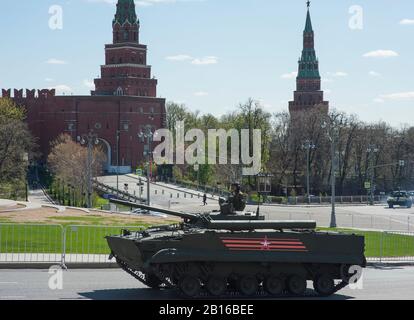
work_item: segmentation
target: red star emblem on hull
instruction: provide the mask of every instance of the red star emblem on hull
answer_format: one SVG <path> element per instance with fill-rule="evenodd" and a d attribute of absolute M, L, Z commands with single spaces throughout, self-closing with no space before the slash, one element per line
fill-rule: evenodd
<path fill-rule="evenodd" d="M 270 250 L 270 246 L 272 243 L 268 241 L 267 235 L 266 237 L 265 235 L 264 241 L 260 243 L 262 246 L 262 248 L 260 249 L 265 250 Z"/>

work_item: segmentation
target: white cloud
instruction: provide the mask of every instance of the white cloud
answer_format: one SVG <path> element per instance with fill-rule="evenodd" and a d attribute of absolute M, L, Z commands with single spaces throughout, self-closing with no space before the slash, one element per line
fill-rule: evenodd
<path fill-rule="evenodd" d="M 327 76 L 340 77 L 347 77 L 348 75 L 348 73 L 340 71 L 336 72 L 330 72 L 326 73 L 329 75 Z"/>
<path fill-rule="evenodd" d="M 135 4 L 140 7 L 146 7 L 158 4 L 170 4 L 182 2 L 202 2 L 206 0 L 135 0 Z M 86 0 L 87 2 L 94 3 L 104 3 L 113 5 L 117 3 L 117 0 Z"/>
<path fill-rule="evenodd" d="M 182 62 L 189 62 L 194 65 L 206 65 L 217 64 L 219 59 L 215 56 L 207 56 L 200 58 L 196 58 L 191 56 L 187 54 L 178 54 L 180 55 L 168 56 L 164 59 L 171 61 Z"/>
<path fill-rule="evenodd" d="M 379 73 L 375 71 L 370 71 L 369 74 L 371 76 L 376 77 L 380 77 L 383 76 Z"/>
<path fill-rule="evenodd" d="M 47 64 L 60 65 L 64 65 L 68 63 L 66 61 L 54 58 L 52 58 L 46 61 Z"/>
<path fill-rule="evenodd" d="M 206 65 L 217 64 L 218 62 L 218 58 L 214 56 L 208 56 L 206 57 L 193 59 L 191 63 L 194 65 Z"/>
<path fill-rule="evenodd" d="M 185 54 L 178 54 L 180 55 L 170 56 L 166 57 L 166 60 L 173 61 L 185 61 L 192 60 L 194 59 L 190 56 Z"/>
<path fill-rule="evenodd" d="M 293 79 L 297 77 L 298 73 L 299 72 L 294 71 L 292 72 L 281 75 L 281 78 L 284 79 Z"/>
<path fill-rule="evenodd" d="M 94 82 L 87 79 L 84 79 L 83 81 L 83 85 L 92 90 L 96 89 L 95 88 L 95 86 Z"/>
<path fill-rule="evenodd" d="M 195 96 L 199 97 L 208 96 L 209 94 L 208 92 L 202 91 L 197 91 L 199 92 L 195 92 L 194 95 Z"/>
<path fill-rule="evenodd" d="M 404 19 L 400 21 L 400 24 L 403 25 L 414 25 L 414 19 Z"/>
<path fill-rule="evenodd" d="M 56 90 L 56 94 L 60 95 L 64 94 L 67 95 L 72 93 L 73 91 L 71 87 L 67 85 L 61 84 L 63 85 L 57 85 L 53 87 L 48 88 L 50 89 L 54 89 Z"/>
<path fill-rule="evenodd" d="M 382 101 L 389 100 L 394 101 L 413 100 L 414 100 L 414 91 L 410 91 L 412 92 L 403 92 L 388 94 L 381 95 L 376 99 L 375 99 L 377 102 Z"/>
<path fill-rule="evenodd" d="M 377 51 L 372 51 L 364 54 L 363 57 L 384 58 L 393 57 L 398 57 L 399 55 L 398 53 L 392 50 L 375 50 Z"/>

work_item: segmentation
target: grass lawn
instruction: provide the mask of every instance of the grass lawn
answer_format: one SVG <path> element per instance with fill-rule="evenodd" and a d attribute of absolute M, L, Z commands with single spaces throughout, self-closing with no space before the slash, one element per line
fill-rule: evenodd
<path fill-rule="evenodd" d="M 61 253 L 63 245 L 62 228 L 58 226 L 50 225 L 2 225 L 0 228 L 0 253 Z M 104 236 L 120 234 L 122 227 L 99 227 L 87 226 L 62 226 L 66 231 L 66 253 L 71 254 L 75 253 L 80 254 L 108 254 L 110 253 Z M 138 226 L 128 229 L 135 230 L 139 230 L 147 226 Z"/>
<path fill-rule="evenodd" d="M 345 229 L 336 229 L 336 231 L 347 233 L 351 233 L 365 236 L 366 257 L 381 257 L 381 251 L 382 253 L 382 257 L 414 257 L 414 236 L 400 234 L 390 233 L 384 233 L 372 231 L 360 231 Z M 332 230 L 333 229 L 319 228 L 319 230 Z"/>

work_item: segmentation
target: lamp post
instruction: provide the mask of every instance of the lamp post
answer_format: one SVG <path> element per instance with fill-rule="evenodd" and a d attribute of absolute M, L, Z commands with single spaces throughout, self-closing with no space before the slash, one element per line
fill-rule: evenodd
<path fill-rule="evenodd" d="M 375 145 L 371 144 L 370 144 L 367 149 L 367 153 L 369 154 L 370 170 L 370 205 L 374 205 L 374 197 L 375 185 L 374 187 L 375 173 L 374 160 L 375 154 L 379 152 L 379 150 Z"/>
<path fill-rule="evenodd" d="M 262 172 L 257 175 L 257 181 L 258 201 L 258 206 L 256 214 L 258 218 L 260 214 L 260 200 L 262 195 L 269 194 L 271 193 L 271 180 L 273 176 L 272 174 Z"/>
<path fill-rule="evenodd" d="M 327 136 L 331 144 L 331 204 L 332 206 L 331 211 L 331 215 L 330 228 L 337 228 L 336 215 L 336 161 L 335 157 L 336 153 L 336 137 L 337 133 L 334 126 L 330 120 L 329 123 L 325 122 L 322 124 L 322 128 L 327 130 Z"/>
<path fill-rule="evenodd" d="M 155 134 L 152 131 L 151 127 L 146 127 L 146 129 L 142 131 L 138 134 L 138 138 L 142 141 L 141 142 L 145 144 L 146 148 L 147 164 L 147 205 L 151 204 L 150 186 L 150 182 L 151 176 L 150 171 L 152 160 L 153 151 L 152 150 L 152 145 Z"/>
<path fill-rule="evenodd" d="M 120 136 L 120 130 L 117 130 L 116 135 L 117 133 L 116 140 L 116 164 L 116 181 L 117 197 L 119 194 L 119 154 Z"/>
<path fill-rule="evenodd" d="M 80 141 L 81 145 L 86 145 L 88 149 L 87 164 L 87 206 L 88 208 L 92 208 L 92 178 L 93 180 L 92 174 L 93 176 L 92 170 L 93 154 L 93 150 L 94 146 L 99 144 L 98 136 L 91 131 L 86 135 L 82 135 Z"/>
<path fill-rule="evenodd" d="M 307 150 L 306 151 L 306 162 L 307 178 L 307 195 L 308 203 L 309 205 L 311 201 L 310 192 L 310 154 L 311 150 L 315 149 L 316 147 L 310 140 L 306 140 L 304 144 L 303 145 L 303 149 Z"/>

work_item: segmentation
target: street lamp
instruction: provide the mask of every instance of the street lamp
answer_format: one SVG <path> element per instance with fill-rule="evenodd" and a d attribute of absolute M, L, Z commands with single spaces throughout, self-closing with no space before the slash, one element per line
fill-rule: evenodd
<path fill-rule="evenodd" d="M 335 155 L 336 157 L 335 139 L 338 133 L 333 124 L 330 120 L 329 123 L 323 121 L 322 128 L 327 130 L 327 136 L 331 144 L 331 203 L 332 207 L 331 212 L 331 217 L 330 228 L 337 228 L 336 217 L 336 205 L 335 200 L 336 202 L 336 162 Z"/>
<path fill-rule="evenodd" d="M 145 130 L 141 131 L 138 135 L 138 138 L 142 141 L 140 142 L 145 143 L 146 148 L 147 162 L 148 162 L 147 169 L 147 205 L 151 204 L 150 199 L 151 201 L 150 188 L 150 180 L 151 176 L 150 171 L 152 160 L 153 153 L 152 149 L 152 145 L 154 138 L 156 134 L 153 133 L 151 127 L 147 126 Z"/>
<path fill-rule="evenodd" d="M 374 185 L 375 173 L 374 160 L 375 154 L 379 152 L 379 150 L 374 144 L 370 144 L 367 149 L 367 153 L 369 154 L 370 170 L 371 183 L 370 186 L 370 205 L 374 205 L 374 193 L 375 189 Z"/>
<path fill-rule="evenodd" d="M 266 173 L 262 172 L 257 175 L 257 181 L 258 201 L 258 206 L 256 214 L 258 218 L 260 214 L 260 199 L 262 195 L 270 194 L 271 192 L 271 182 L 273 175 Z"/>
<path fill-rule="evenodd" d="M 80 141 L 81 145 L 86 145 L 88 149 L 87 166 L 87 206 L 88 208 L 92 208 L 92 178 L 93 180 L 92 173 L 93 149 L 95 145 L 98 145 L 99 143 L 98 135 L 93 133 L 94 132 L 90 131 L 89 134 L 81 136 Z"/>
<path fill-rule="evenodd" d="M 306 167 L 307 173 L 307 194 L 308 201 L 309 205 L 311 201 L 310 194 L 310 151 L 316 148 L 316 147 L 310 140 L 306 140 L 302 147 L 306 150 L 307 158 L 306 158 L 307 163 Z"/>
<path fill-rule="evenodd" d="M 29 184 L 28 185 L 29 168 L 27 172 L 26 172 L 25 189 L 25 201 L 28 202 Z M 23 152 L 23 159 L 28 169 L 29 167 L 29 155 L 26 151 L 24 154 Z"/>
<path fill-rule="evenodd" d="M 117 196 L 119 196 L 119 157 L 120 139 L 120 130 L 117 130 L 116 133 L 117 134 L 116 139 L 116 161 L 117 165 L 116 170 L 116 182 Z"/>

